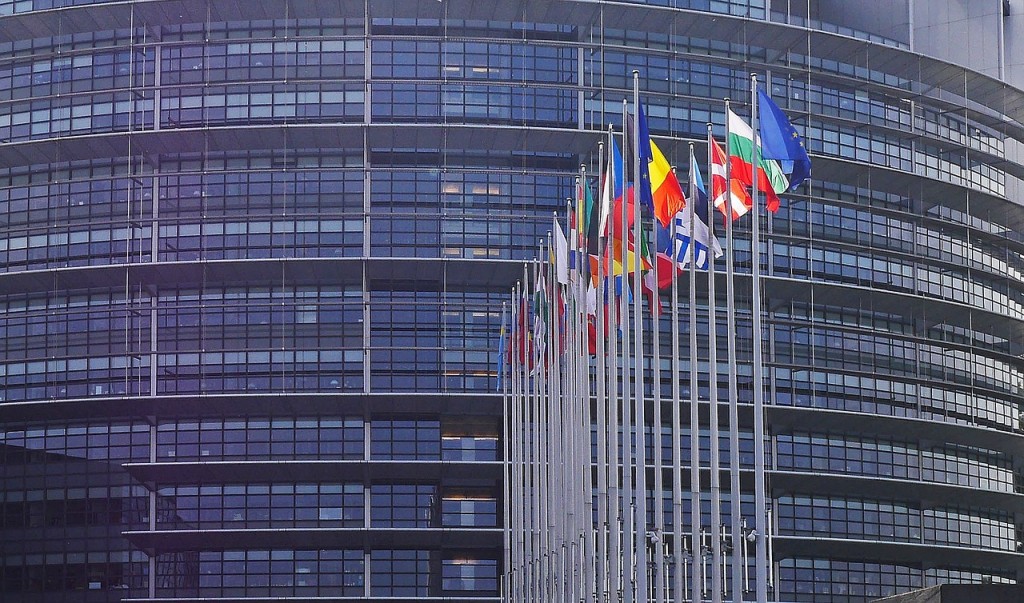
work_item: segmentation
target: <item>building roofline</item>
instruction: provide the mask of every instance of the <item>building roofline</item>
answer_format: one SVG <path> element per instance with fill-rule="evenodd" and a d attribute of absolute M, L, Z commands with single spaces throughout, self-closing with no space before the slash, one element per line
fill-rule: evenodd
<path fill-rule="evenodd" d="M 367 4 L 372 18 L 408 18 L 441 19 L 447 14 L 466 19 L 554 23 L 590 26 L 602 18 L 607 22 L 630 23 L 630 29 L 708 39 L 756 39 L 778 59 L 790 52 L 801 53 L 812 47 L 817 58 L 847 62 L 888 73 L 915 83 L 921 88 L 908 92 L 909 96 L 928 97 L 959 104 L 964 88 L 971 89 L 971 101 L 1015 122 L 1018 128 L 1024 123 L 1024 92 L 996 78 L 918 53 L 851 36 L 760 19 L 626 2 L 582 0 L 531 0 L 513 3 L 482 3 L 471 0 L 447 0 L 442 3 L 413 3 L 400 0 L 373 0 Z M 99 30 L 135 26 L 154 29 L 183 22 L 200 23 L 208 21 L 256 20 L 287 16 L 299 18 L 364 18 L 364 3 L 323 0 L 246 0 L 242 2 L 194 0 L 124 0 L 117 2 L 83 5 L 0 16 L 0 42 Z"/>

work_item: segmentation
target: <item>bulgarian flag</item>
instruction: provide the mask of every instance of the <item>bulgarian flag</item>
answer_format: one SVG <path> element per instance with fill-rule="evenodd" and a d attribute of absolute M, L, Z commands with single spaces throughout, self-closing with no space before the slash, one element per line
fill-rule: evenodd
<path fill-rule="evenodd" d="M 749 187 L 753 185 L 751 162 L 754 152 L 754 134 L 750 126 L 729 109 L 728 116 L 731 176 Z M 766 208 L 773 213 L 779 209 L 779 194 L 789 190 L 789 180 L 778 161 L 764 158 L 762 152 L 758 165 L 758 190 L 766 194 Z"/>

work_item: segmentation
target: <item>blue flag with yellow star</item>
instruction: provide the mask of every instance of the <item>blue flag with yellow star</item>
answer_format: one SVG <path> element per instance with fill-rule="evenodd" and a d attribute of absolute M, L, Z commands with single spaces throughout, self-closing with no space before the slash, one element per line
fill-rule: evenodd
<path fill-rule="evenodd" d="M 780 108 L 776 105 L 764 91 L 758 90 L 760 113 L 759 127 L 762 149 L 762 158 L 780 160 L 784 172 L 789 174 L 789 187 L 792 191 L 805 180 L 810 177 L 811 163 L 800 137 Z"/>

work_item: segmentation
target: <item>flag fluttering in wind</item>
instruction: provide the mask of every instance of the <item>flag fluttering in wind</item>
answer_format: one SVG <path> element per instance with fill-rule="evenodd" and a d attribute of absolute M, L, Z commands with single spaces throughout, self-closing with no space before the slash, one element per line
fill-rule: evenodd
<path fill-rule="evenodd" d="M 637 148 L 632 150 L 639 158 L 639 173 L 631 185 L 639 189 L 639 198 L 642 207 L 646 207 L 650 210 L 654 210 L 653 189 L 650 171 L 650 164 L 652 159 L 651 150 L 651 145 L 648 127 L 642 104 L 638 104 L 637 132 L 638 138 Z M 631 139 L 631 120 L 627 120 L 626 135 Z"/>
<path fill-rule="evenodd" d="M 637 117 L 639 143 L 636 151 L 639 157 L 640 173 L 637 183 L 632 184 L 640 189 L 638 196 L 642 206 L 651 210 L 663 225 L 669 225 L 673 215 L 682 209 L 686 202 L 685 196 L 670 164 L 660 149 L 650 138 L 648 125 L 642 104 L 639 104 Z M 632 129 L 632 119 L 627 119 L 627 137 Z"/>
<path fill-rule="evenodd" d="M 784 113 L 763 90 L 758 89 L 759 121 L 759 130 L 762 147 L 762 156 L 767 159 L 778 160 L 784 172 L 788 174 L 789 190 L 793 190 L 810 177 L 811 163 L 800 137 Z"/>
<path fill-rule="evenodd" d="M 606 258 L 606 263 L 604 267 L 604 274 L 608 276 L 620 276 L 624 273 L 631 274 L 634 272 L 637 265 L 637 260 L 635 257 L 635 248 L 631 239 L 626 242 L 616 239 L 610 240 L 611 252 L 611 259 Z M 651 268 L 649 252 L 646 244 L 643 244 L 640 253 L 639 266 L 642 272 Z M 624 271 L 621 262 L 624 243 L 626 247 L 625 251 L 626 255 L 626 265 Z M 596 266 L 597 257 L 592 258 L 592 265 Z"/>
<path fill-rule="evenodd" d="M 532 367 L 533 356 L 532 349 L 532 339 L 529 331 L 527 319 L 529 311 L 525 292 L 522 292 L 517 307 L 513 306 L 512 310 L 511 333 L 510 339 L 512 344 L 505 348 L 506 363 L 512 364 L 514 348 L 516 351 L 516 356 L 520 365 Z"/>
<path fill-rule="evenodd" d="M 586 182 L 577 182 L 576 191 L 576 198 L 573 207 L 569 213 L 569 268 L 578 274 L 583 265 L 581 256 L 585 251 L 586 224 L 593 201 L 590 195 L 590 189 Z"/>
<path fill-rule="evenodd" d="M 633 195 L 634 189 L 630 187 L 625 190 L 625 196 L 616 198 L 613 203 L 609 227 L 609 232 L 606 233 L 610 240 L 618 240 L 616 241 L 628 240 L 632 241 L 632 235 L 634 220 L 634 199 Z M 625 229 L 623 226 L 623 203 L 625 203 Z"/>
<path fill-rule="evenodd" d="M 671 223 L 671 217 L 680 211 L 686 204 L 686 200 L 680 185 L 669 163 L 655 143 L 651 140 L 650 147 L 652 159 L 650 165 L 650 175 L 652 184 L 654 209 L 655 215 L 661 224 L 666 226 Z"/>
<path fill-rule="evenodd" d="M 660 313 L 661 304 L 658 294 L 658 284 L 651 270 L 656 259 L 648 242 L 649 234 L 642 220 L 639 227 L 640 241 L 634 241 L 635 209 L 632 204 L 638 199 L 642 208 L 646 208 L 658 216 L 659 212 L 668 212 L 670 207 L 685 205 L 685 199 L 668 162 L 650 139 L 647 121 L 642 105 L 638 103 L 636 124 L 637 148 L 633 149 L 639 168 L 639 174 L 631 174 L 628 163 L 624 170 L 627 182 L 623 196 L 618 199 L 616 207 L 612 213 L 612 240 L 620 253 L 624 240 L 629 252 L 639 248 L 642 293 L 647 296 L 652 313 L 656 316 Z M 634 126 L 632 116 L 626 115 L 625 138 L 632 141 L 631 134 Z M 629 273 L 636 273 L 637 267 L 635 258 L 625 270 Z M 626 204 L 626 225 L 622 224 L 621 202 Z M 632 181 L 628 176 L 636 176 Z M 669 213 L 667 220 L 671 220 Z"/>
<path fill-rule="evenodd" d="M 711 235 L 707 223 L 707 196 L 702 178 L 695 157 L 690 158 L 690 177 L 692 181 L 692 190 L 696 190 L 696 198 L 681 211 L 675 214 L 675 239 L 670 241 L 671 235 L 668 229 L 659 229 L 659 251 L 663 251 L 673 258 L 679 269 L 685 268 L 694 257 L 697 269 L 708 270 L 709 253 L 713 252 L 715 258 L 723 256 L 723 250 L 718 240 Z M 693 233 L 690 232 L 690 212 L 696 212 L 693 218 Z"/>
<path fill-rule="evenodd" d="M 712 139 L 712 162 L 711 167 L 713 204 L 727 219 L 731 216 L 731 220 L 735 220 L 747 213 L 752 208 L 752 200 L 743 182 L 733 177 L 727 185 L 726 180 L 726 155 L 716 140 Z"/>
<path fill-rule="evenodd" d="M 693 188 L 696 192 L 696 198 L 692 200 L 694 210 L 698 219 L 707 226 L 710 216 L 710 211 L 705 184 L 695 157 L 691 149 L 690 155 L 689 174 L 689 180 L 692 184 Z"/>
<path fill-rule="evenodd" d="M 729 148 L 731 167 L 731 177 L 748 186 L 752 186 L 752 159 L 754 152 L 754 133 L 750 126 L 741 118 L 730 110 L 727 111 L 729 134 Z M 766 208 L 774 213 L 780 206 L 778 195 L 788 190 L 789 180 L 778 161 L 766 158 L 762 152 L 757 167 L 758 190 L 766 195 Z"/>
<path fill-rule="evenodd" d="M 497 393 L 502 391 L 504 383 L 506 360 L 506 307 L 503 303 L 499 339 L 498 353 L 497 382 L 496 389 Z"/>
<path fill-rule="evenodd" d="M 553 237 L 552 246 L 550 250 L 552 263 L 555 268 L 556 281 L 561 284 L 566 285 L 569 283 L 569 248 L 568 241 L 556 216 L 553 220 Z"/>
<path fill-rule="evenodd" d="M 533 335 L 533 349 L 534 353 L 533 366 L 534 370 L 538 370 L 544 363 L 548 340 L 549 309 L 546 283 L 542 270 L 537 275 L 533 297 L 533 312 L 534 316 Z"/>
<path fill-rule="evenodd" d="M 641 203 L 652 210 L 662 225 L 668 226 L 673 216 L 685 206 L 686 200 L 683 192 L 670 164 L 656 144 L 650 139 L 648 126 L 642 103 L 638 107 L 638 124 L 640 169 Z"/>
<path fill-rule="evenodd" d="M 623 197 L 623 174 L 622 170 L 623 158 L 615 142 L 614 136 L 609 135 L 609 156 L 605 174 L 604 188 L 600 205 L 599 218 L 596 232 L 602 235 L 607 235 L 607 224 L 615 200 Z M 591 237 L 596 245 L 597 235 Z M 592 225 L 589 231 L 593 234 Z"/>
<path fill-rule="evenodd" d="M 648 299 L 649 308 L 654 317 L 660 316 L 662 311 L 662 306 L 660 296 L 658 292 L 660 288 L 659 284 L 655 279 L 655 271 L 649 270 L 643 274 L 641 282 L 641 288 L 644 295 Z"/>

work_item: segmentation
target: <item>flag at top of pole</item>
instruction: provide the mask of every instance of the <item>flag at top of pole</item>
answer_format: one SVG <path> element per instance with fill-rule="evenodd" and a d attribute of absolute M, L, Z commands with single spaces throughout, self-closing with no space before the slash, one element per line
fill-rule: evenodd
<path fill-rule="evenodd" d="M 677 240 L 680 233 L 691 235 L 693 240 L 693 250 L 687 255 L 698 258 L 697 267 L 703 270 L 708 270 L 708 252 L 712 253 L 714 258 L 722 257 L 724 253 L 719 241 L 709 230 L 708 221 L 710 219 L 708 198 L 697 161 L 691 150 L 689 176 L 692 182 L 692 188 L 695 192 L 695 198 L 691 203 L 695 214 L 693 222 L 693 233 L 689 233 L 689 220 L 682 217 L 688 218 L 688 212 L 677 213 Z M 677 242 L 677 248 L 682 246 Z M 686 251 L 684 246 L 680 251 Z"/>
<path fill-rule="evenodd" d="M 695 157 L 691 156 L 690 165 L 691 192 L 694 196 L 683 210 L 675 214 L 675 232 L 673 240 L 669 229 L 658 227 L 658 242 L 659 250 L 674 258 L 679 269 L 685 268 L 692 259 L 696 259 L 696 267 L 701 270 L 707 270 L 710 257 L 709 251 L 713 253 L 715 258 L 721 257 L 724 252 L 717 238 L 711 234 L 707 225 L 708 215 L 708 200 L 704 185 Z M 695 211 L 693 222 L 693 233 L 690 232 L 690 211 Z"/>
<path fill-rule="evenodd" d="M 649 165 L 655 215 L 663 226 L 670 224 L 673 216 L 686 206 L 686 199 L 679 183 L 668 161 L 655 143 L 650 140 L 651 161 Z"/>
<path fill-rule="evenodd" d="M 569 248 L 568 241 L 556 216 L 553 219 L 553 244 L 549 250 L 551 263 L 555 266 L 556 281 L 561 284 L 566 285 L 569 283 Z"/>
<path fill-rule="evenodd" d="M 533 355 L 532 351 L 533 345 L 527 321 L 529 309 L 525 291 L 520 291 L 518 300 L 512 300 L 517 305 L 512 308 L 512 319 L 510 327 L 510 343 L 504 348 L 506 363 L 513 364 L 513 352 L 518 363 L 523 366 L 532 367 Z"/>
<path fill-rule="evenodd" d="M 759 119 L 759 130 L 763 157 L 780 161 L 783 171 L 789 174 L 789 190 L 793 190 L 810 177 L 811 163 L 802 140 L 784 113 L 762 89 L 758 88 L 758 96 L 760 112 Z"/>
<path fill-rule="evenodd" d="M 669 226 L 673 216 L 685 206 L 686 202 L 685 196 L 670 164 L 656 144 L 651 140 L 646 116 L 641 102 L 637 107 L 637 125 L 638 147 L 636 151 L 639 158 L 639 176 L 632 185 L 639 188 L 638 197 L 643 207 L 650 209 L 664 226 Z M 627 136 L 632 126 L 630 118 L 626 124 Z"/>
<path fill-rule="evenodd" d="M 692 199 L 693 209 L 696 213 L 696 217 L 706 225 L 710 219 L 708 197 L 702 176 L 696 158 L 693 154 L 691 148 L 689 171 L 689 178 L 692 183 L 693 190 L 696 198 Z"/>
<path fill-rule="evenodd" d="M 497 380 L 496 391 L 501 392 L 503 389 L 506 361 L 506 305 L 503 301 L 500 330 L 498 353 L 498 376 Z"/>
<path fill-rule="evenodd" d="M 599 227 L 601 235 L 607 235 L 607 223 L 612 211 L 612 207 L 615 200 L 623 196 L 624 183 L 623 164 L 623 158 L 614 137 L 610 131 L 609 135 L 610 149 L 605 188 L 602 196 Z"/>
<path fill-rule="evenodd" d="M 642 203 L 653 210 L 655 215 L 664 227 L 671 224 L 672 217 L 686 205 L 686 198 L 670 164 L 656 144 L 650 139 L 648 125 L 642 104 L 638 104 L 638 126 L 641 188 L 640 197 Z"/>
<path fill-rule="evenodd" d="M 778 210 L 780 203 L 777 195 L 789 189 L 789 180 L 776 160 L 766 158 L 760 153 L 756 171 L 753 168 L 752 161 L 755 143 L 753 130 L 750 125 L 728 108 L 727 112 L 728 126 L 728 140 L 731 170 L 731 178 L 741 181 L 745 185 L 753 188 L 755 171 L 757 180 L 757 190 L 766 195 L 766 208 L 773 213 Z"/>
<path fill-rule="evenodd" d="M 753 202 L 743 183 L 731 174 L 728 183 L 726 182 L 727 170 L 727 157 L 716 140 L 710 137 L 709 142 L 711 149 L 711 163 L 712 195 L 714 206 L 728 219 L 735 220 L 744 215 L 751 209 Z"/>
<path fill-rule="evenodd" d="M 575 240 L 575 254 L 570 263 L 571 267 L 576 270 L 582 270 L 584 263 L 582 259 L 587 250 L 588 222 L 591 216 L 595 205 L 590 186 L 584 179 L 577 187 L 576 207 L 572 224 L 572 240 Z"/>
<path fill-rule="evenodd" d="M 639 188 L 639 200 L 644 207 L 654 210 L 653 188 L 650 171 L 650 164 L 652 160 L 651 144 L 647 122 L 641 103 L 637 103 L 637 126 L 638 148 L 634 151 L 639 158 L 639 173 L 634 184 Z"/>

